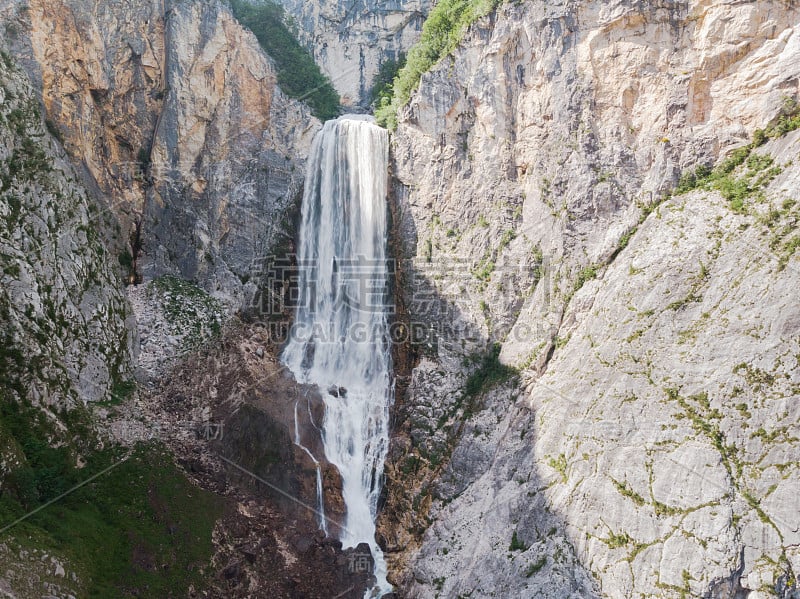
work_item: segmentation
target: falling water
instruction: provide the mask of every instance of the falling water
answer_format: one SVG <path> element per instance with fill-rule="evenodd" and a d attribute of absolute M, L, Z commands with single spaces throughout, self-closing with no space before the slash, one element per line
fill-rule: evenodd
<path fill-rule="evenodd" d="M 328 534 L 327 519 L 325 515 L 324 498 L 322 481 L 321 466 L 319 462 L 312 453 L 302 442 L 299 428 L 298 411 L 298 404 L 296 401 L 294 411 L 294 422 L 295 428 L 294 433 L 294 443 L 304 450 L 313 462 L 316 469 L 317 516 L 320 528 L 326 535 Z M 311 415 L 309 407 L 309 416 Z"/>
<path fill-rule="evenodd" d="M 299 299 L 292 336 L 284 351 L 283 360 L 301 382 L 318 385 L 324 397 L 325 407 L 322 435 L 326 457 L 341 473 L 346 516 L 340 539 L 346 548 L 366 542 L 371 546 L 378 586 L 366 594 L 375 597 L 390 591 L 383 554 L 375 540 L 375 519 L 388 443 L 388 421 L 393 392 L 390 376 L 391 360 L 388 343 L 386 234 L 387 228 L 386 196 L 388 147 L 387 132 L 365 118 L 345 117 L 326 123 L 313 142 L 305 185 L 298 255 L 299 275 Z"/>

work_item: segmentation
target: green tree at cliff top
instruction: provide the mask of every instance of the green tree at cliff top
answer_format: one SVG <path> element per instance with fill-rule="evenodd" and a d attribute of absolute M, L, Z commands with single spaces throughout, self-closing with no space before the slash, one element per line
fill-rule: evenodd
<path fill-rule="evenodd" d="M 307 50 L 301 46 L 286 24 L 285 15 L 282 7 L 270 1 L 250 2 L 246 0 L 230 0 L 231 9 L 241 24 L 252 31 L 262 47 L 275 62 L 277 69 L 277 80 L 282 90 L 290 96 L 304 101 L 309 105 L 315 115 L 322 120 L 334 118 L 340 113 L 340 100 L 328 77 L 324 75 Z"/>

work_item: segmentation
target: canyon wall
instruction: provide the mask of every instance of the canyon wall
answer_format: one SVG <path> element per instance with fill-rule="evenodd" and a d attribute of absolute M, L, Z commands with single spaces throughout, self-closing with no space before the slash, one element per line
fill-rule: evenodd
<path fill-rule="evenodd" d="M 292 19 L 296 36 L 309 50 L 341 96 L 343 105 L 352 108 L 367 108 L 370 102 L 370 93 L 374 79 L 382 63 L 387 60 L 396 60 L 417 41 L 425 18 L 432 4 L 431 0 L 392 0 L 388 2 L 378 2 L 374 0 L 349 0 L 342 2 L 323 0 L 312 2 L 301 0 L 278 0 Z"/>
<path fill-rule="evenodd" d="M 52 417 L 85 402 L 100 399 L 130 378 L 134 353 L 132 324 L 113 261 L 102 241 L 102 227 L 113 221 L 99 209 L 79 181 L 62 149 L 47 130 L 32 83 L 0 45 L 0 208 L 3 212 L 0 246 L 2 285 L 0 292 L 0 331 L 2 335 L 2 375 L 4 400 L 40 404 Z M 2 471 L 9 465 L 4 454 Z M 4 436 L 3 451 L 9 450 Z"/>
<path fill-rule="evenodd" d="M 169 592 L 246 597 L 255 586 L 267 593 L 315 597 L 363 595 L 370 573 L 346 569 L 353 556 L 335 540 L 318 537 L 316 515 L 268 489 L 280 485 L 312 504 L 316 497 L 316 468 L 293 441 L 296 426 L 285 389 L 258 387 L 281 372 L 267 369 L 264 345 L 249 347 L 252 370 L 235 350 L 246 333 L 222 331 L 225 314 L 247 302 L 268 253 L 291 250 L 294 213 L 301 193 L 307 150 L 319 124 L 304 104 L 288 99 L 277 86 L 273 62 L 221 3 L 208 1 L 115 3 L 0 1 L 0 276 L 0 332 L 4 346 L 0 354 L 0 482 L 4 503 L 3 527 L 14 526 L 0 545 L 0 594 L 23 597 L 126 594 L 163 596 Z M 341 521 L 340 482 L 333 467 L 324 470 L 330 515 Z M 226 355 L 198 371 L 200 345 L 211 333 Z M 192 427 L 228 427 L 226 438 L 210 439 Z M 126 293 L 122 284 L 139 282 L 154 279 Z M 40 516 L 14 522 L 32 509 Z M 147 359 L 138 364 L 141 337 Z M 301 422 L 301 435 L 316 428 Z M 201 284 L 214 298 L 185 279 Z"/>
<path fill-rule="evenodd" d="M 797 7 L 789 2 L 529 2 L 505 5 L 473 25 L 456 51 L 426 74 L 402 114 L 392 142 L 395 220 L 407 318 L 430 332 L 416 347 L 418 362 L 397 405 L 397 425 L 388 472 L 388 496 L 380 527 L 397 581 L 409 597 L 458 596 L 674 596 L 793 596 L 800 564 L 797 486 L 800 303 L 797 297 L 797 136 L 787 124 L 797 112 L 800 41 Z M 683 172 L 715 164 L 740 147 L 749 148 L 712 182 L 671 195 Z"/>
<path fill-rule="evenodd" d="M 135 328 L 112 258 L 104 244 L 101 229 L 114 221 L 101 211 L 81 183 L 66 155 L 47 129 L 34 88 L 25 73 L 15 63 L 0 41 L 0 272 L 0 487 L 3 497 L 3 528 L 10 528 L 19 515 L 14 501 L 33 501 L 44 487 L 51 491 L 64 483 L 55 456 L 81 463 L 96 440 L 88 424 L 87 402 L 96 402 L 130 390 L 135 352 Z M 64 597 L 73 586 L 64 579 L 64 555 L 36 551 L 31 542 L 18 552 L 8 531 L 0 548 L 1 589 L 22 597 L 58 594 Z M 33 471 L 49 460 L 49 470 Z"/>
<path fill-rule="evenodd" d="M 401 373 L 379 535 L 402 596 L 797 597 L 798 551 L 798 396 L 800 392 L 800 267 L 797 260 L 800 42 L 794 1 L 534 1 L 506 4 L 471 27 L 457 50 L 424 76 L 392 135 L 393 234 L 405 324 L 428 333 L 409 347 L 415 366 Z M 41 404 L 48 415 L 127 387 L 137 344 L 120 283 L 169 273 L 197 281 L 233 308 L 245 302 L 261 257 L 291 247 L 292 213 L 300 192 L 308 146 L 319 124 L 303 105 L 282 95 L 270 60 L 220 3 L 170 0 L 139 4 L 0 0 L 4 53 L 0 62 L 0 145 L 3 371 L 5 391 Z M 351 106 L 362 106 L 379 63 L 405 49 L 416 38 L 428 3 L 314 5 L 284 1 L 300 35 Z M 232 352 L 251 366 L 257 381 L 266 341 Z M 3 433 L 3 473 L 19 465 L 20 451 Z M 250 574 L 245 564 L 230 571 L 243 596 Z M 187 388 L 201 396 L 206 383 L 185 370 Z M 340 549 L 319 543 L 337 572 Z M 317 557 L 301 540 L 287 555 Z M 168 412 L 178 389 L 170 389 L 156 413 Z M 326 492 L 334 496 L 336 477 L 326 469 Z M 249 403 L 280 396 L 278 384 Z M 246 458 L 248 439 L 229 455 Z M 249 560 L 236 546 L 224 555 Z"/>
<path fill-rule="evenodd" d="M 64 149 L 80 168 L 84 181 L 121 224 L 120 232 L 107 235 L 131 279 L 171 273 L 198 281 L 234 306 L 242 302 L 244 287 L 256 262 L 278 245 L 288 246 L 287 232 L 302 183 L 305 156 L 318 123 L 305 106 L 286 97 L 277 86 L 274 67 L 253 36 L 237 23 L 226 6 L 217 2 L 169 0 L 134 4 L 87 3 L 83 0 L 25 3 L 3 0 L 0 10 L 13 53 L 18 56 L 41 92 L 48 120 L 63 140 Z"/>

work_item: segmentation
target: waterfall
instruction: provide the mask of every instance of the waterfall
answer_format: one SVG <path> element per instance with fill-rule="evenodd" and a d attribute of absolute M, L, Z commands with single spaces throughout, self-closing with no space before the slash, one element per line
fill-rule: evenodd
<path fill-rule="evenodd" d="M 340 539 L 346 548 L 368 542 L 375 562 L 376 588 L 367 592 L 367 597 L 379 596 L 392 589 L 386 579 L 386 564 L 375 538 L 375 520 L 388 442 L 389 409 L 393 396 L 388 328 L 387 212 L 386 203 L 388 147 L 388 133 L 367 118 L 346 117 L 326 122 L 313 143 L 306 176 L 298 254 L 299 278 L 298 284 L 299 298 L 291 335 L 281 359 L 301 383 L 316 384 L 325 398 L 325 415 L 321 431 L 326 459 L 337 467 L 341 475 L 346 516 Z"/>
<path fill-rule="evenodd" d="M 327 525 L 327 520 L 324 509 L 324 500 L 321 467 L 319 462 L 308 448 L 302 442 L 299 428 L 298 411 L 298 404 L 296 401 L 294 411 L 294 443 L 304 450 L 313 462 L 316 469 L 317 515 L 320 528 L 327 536 L 329 532 Z M 309 416 L 311 415 L 309 407 Z"/>

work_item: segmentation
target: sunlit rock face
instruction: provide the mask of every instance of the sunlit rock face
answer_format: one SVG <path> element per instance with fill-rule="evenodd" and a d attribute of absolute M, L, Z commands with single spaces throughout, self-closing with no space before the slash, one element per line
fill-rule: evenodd
<path fill-rule="evenodd" d="M 60 131 L 66 151 L 79 166 L 84 179 L 120 222 L 120 231 L 108 235 L 121 253 L 126 250 L 136 257 L 135 273 L 149 277 L 167 272 L 201 281 L 206 288 L 235 304 L 243 299 L 243 282 L 250 278 L 253 263 L 286 241 L 291 225 L 290 209 L 296 205 L 302 185 L 305 157 L 319 124 L 304 105 L 286 97 L 277 86 L 274 68 L 252 35 L 238 24 L 225 6 L 218 2 L 88 3 L 82 0 L 34 1 L 25 6 L 9 0 L 0 4 L 11 46 L 40 89 L 48 120 Z"/>
<path fill-rule="evenodd" d="M 466 594 L 516 596 L 735 596 L 739 592 L 787 594 L 800 567 L 797 549 L 798 503 L 788 490 L 798 486 L 798 333 L 800 326 L 796 245 L 798 134 L 774 135 L 720 185 L 669 197 L 682 172 L 718 162 L 793 108 L 800 78 L 799 13 L 789 2 L 648 2 L 530 2 L 505 5 L 473 26 L 457 51 L 426 74 L 402 115 L 392 142 L 395 218 L 409 317 L 446 333 L 418 347 L 420 360 L 398 402 L 397 426 L 387 471 L 389 495 L 378 532 L 385 538 L 390 573 L 411 598 Z M 475 371 L 491 376 L 490 343 L 502 344 L 498 362 L 519 368 L 520 376 L 465 396 L 465 383 Z"/>
<path fill-rule="evenodd" d="M 58 423 L 58 416 L 84 403 L 106 398 L 112 390 L 130 378 L 134 353 L 129 310 L 122 289 L 120 275 L 114 267 L 115 259 L 102 243 L 102 229 L 109 221 L 80 182 L 58 142 L 48 133 L 36 93 L 27 76 L 0 45 L 0 211 L 2 215 L 0 230 L 0 324 L 3 403 L 13 405 L 15 401 L 40 407 Z M 19 464 L 19 451 L 4 433 L 1 450 L 2 476 Z"/>

